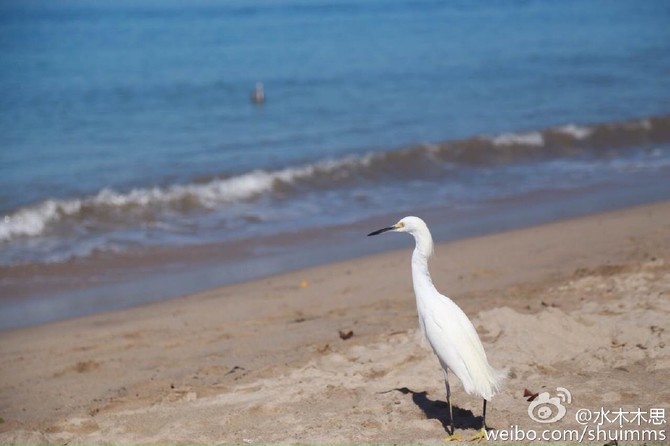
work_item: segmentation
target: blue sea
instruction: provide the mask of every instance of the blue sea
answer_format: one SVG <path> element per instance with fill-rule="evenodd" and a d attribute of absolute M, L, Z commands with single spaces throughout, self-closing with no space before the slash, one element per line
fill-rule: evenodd
<path fill-rule="evenodd" d="M 527 223 L 670 198 L 670 3 L 666 1 L 545 1 L 255 0 L 199 1 L 147 0 L 6 0 L 0 4 L 0 289 L 6 302 L 22 294 L 36 277 L 25 272 L 66 265 L 170 250 L 171 263 L 183 253 L 217 245 L 223 250 L 255 240 L 255 253 L 241 255 L 237 268 L 222 269 L 221 278 L 199 283 L 205 287 L 367 252 L 359 247 L 347 251 L 338 238 L 339 252 L 329 258 L 326 251 L 256 271 L 238 267 L 260 253 L 277 252 L 275 244 L 258 242 L 329 229 L 340 231 L 369 222 L 388 224 L 407 214 L 425 212 L 440 223 L 460 214 L 459 226 L 466 227 L 472 214 L 488 228 L 537 209 Z M 256 105 L 249 98 L 257 82 L 263 83 L 267 101 Z M 442 240 L 452 237 L 448 223 L 439 224 Z"/>

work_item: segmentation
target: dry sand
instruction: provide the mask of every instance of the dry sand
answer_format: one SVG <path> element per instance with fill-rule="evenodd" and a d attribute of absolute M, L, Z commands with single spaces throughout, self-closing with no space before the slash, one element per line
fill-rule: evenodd
<path fill-rule="evenodd" d="M 409 265 L 412 241 L 407 235 L 387 235 L 407 238 L 408 249 L 277 276 L 134 309 L 0 333 L 0 442 L 48 443 L 442 443 L 448 418 L 441 372 L 434 356 L 419 343 Z M 661 203 L 440 245 L 430 266 L 437 288 L 454 299 L 475 322 L 493 366 L 509 368 L 510 376 L 504 389 L 489 405 L 487 423 L 500 431 L 513 425 L 534 430 L 548 427 L 530 420 L 524 390 L 555 393 L 556 386 L 569 389 L 573 397 L 566 416 L 553 429 L 582 428 L 574 419 L 578 408 L 634 411 L 664 408 L 666 425 L 649 427 L 667 432 L 670 404 L 670 203 Z M 452 376 L 452 392 L 458 431 L 467 440 L 481 421 L 481 400 L 464 393 L 458 380 Z M 351 243 L 384 243 L 384 238 L 364 239 Z M 354 331 L 352 337 L 343 341 L 338 332 Z"/>

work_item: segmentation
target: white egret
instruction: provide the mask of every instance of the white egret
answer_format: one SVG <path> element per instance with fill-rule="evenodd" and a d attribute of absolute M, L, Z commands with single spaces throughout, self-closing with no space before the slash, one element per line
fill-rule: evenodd
<path fill-rule="evenodd" d="M 407 232 L 414 237 L 416 244 L 411 260 L 412 277 L 421 332 L 432 348 L 439 360 L 444 373 L 447 401 L 449 408 L 451 427 L 451 438 L 455 434 L 448 376 L 448 370 L 452 371 L 461 381 L 466 392 L 483 398 L 482 430 L 475 438 L 483 438 L 486 430 L 486 404 L 501 388 L 506 372 L 493 369 L 489 363 L 480 339 L 472 323 L 465 314 L 452 300 L 438 292 L 433 284 L 428 268 L 428 259 L 433 253 L 433 242 L 431 234 L 425 222 L 417 217 L 407 216 L 394 225 L 372 232 L 368 236 L 377 235 L 386 232 Z"/>

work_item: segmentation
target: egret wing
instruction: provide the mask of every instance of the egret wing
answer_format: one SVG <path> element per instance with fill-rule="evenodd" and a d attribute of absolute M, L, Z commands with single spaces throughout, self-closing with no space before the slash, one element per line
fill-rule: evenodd
<path fill-rule="evenodd" d="M 462 382 L 466 392 L 476 394 L 484 398 L 488 399 L 496 393 L 500 386 L 500 373 L 496 372 L 489 364 L 485 352 L 475 328 L 467 316 L 451 299 L 436 292 L 434 296 L 427 300 L 422 310 L 423 322 L 427 339 L 444 368 L 445 364 Z"/>

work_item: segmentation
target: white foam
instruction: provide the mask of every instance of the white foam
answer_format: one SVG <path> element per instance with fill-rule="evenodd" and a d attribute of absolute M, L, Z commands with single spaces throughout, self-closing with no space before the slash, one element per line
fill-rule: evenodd
<path fill-rule="evenodd" d="M 202 184 L 195 184 L 175 185 L 164 188 L 155 187 L 134 189 L 125 193 L 121 193 L 109 188 L 105 188 L 89 199 L 84 200 L 85 205 L 93 205 L 103 207 L 121 207 L 134 206 L 141 207 L 166 204 L 186 199 L 190 199 L 199 204 L 206 207 L 212 207 L 217 204 L 245 199 L 269 190 L 277 177 L 276 174 L 260 171 L 255 171 L 226 179 L 218 179 Z"/>
<path fill-rule="evenodd" d="M 502 146 L 517 145 L 540 146 L 544 146 L 544 138 L 542 134 L 538 132 L 530 132 L 526 133 L 505 133 L 492 138 L 492 142 L 496 145 Z"/>
<path fill-rule="evenodd" d="M 8 240 L 16 236 L 36 236 L 43 232 L 47 224 L 57 220 L 63 215 L 69 215 L 78 212 L 81 207 L 81 202 L 78 200 L 68 200 L 64 201 L 56 200 L 47 200 L 34 206 L 23 208 L 11 215 L 5 215 L 0 226 L 0 241 Z"/>
<path fill-rule="evenodd" d="M 368 165 L 373 155 L 367 155 L 362 157 L 348 157 L 337 160 L 326 160 L 312 164 L 273 171 L 258 170 L 223 179 L 215 179 L 207 183 L 175 185 L 165 187 L 137 188 L 124 193 L 108 188 L 104 188 L 94 195 L 79 199 L 68 199 L 62 200 L 50 199 L 37 204 L 20 209 L 4 217 L 0 223 L 0 241 L 6 241 L 16 237 L 28 237 L 37 236 L 44 233 L 50 224 L 67 217 L 74 216 L 84 210 L 93 211 L 108 208 L 139 207 L 155 206 L 160 208 L 185 200 L 210 209 L 226 204 L 246 200 L 271 191 L 277 181 L 291 184 L 297 180 L 310 178 L 320 174 L 331 174 L 339 172 L 346 176 L 348 170 L 341 168 L 359 165 Z"/>
<path fill-rule="evenodd" d="M 573 124 L 570 124 L 563 126 L 556 129 L 558 132 L 566 134 L 573 137 L 578 140 L 582 140 L 590 136 L 593 132 L 593 130 L 587 127 L 580 126 Z"/>

